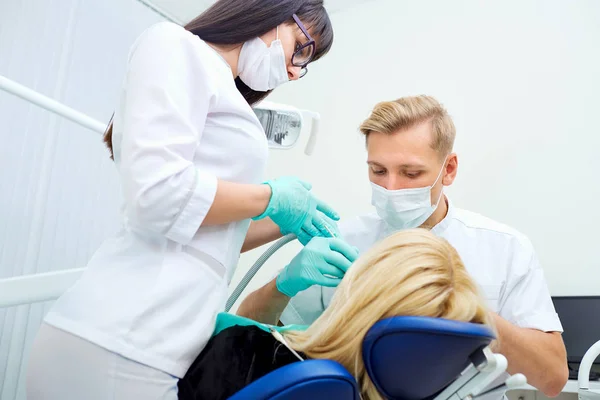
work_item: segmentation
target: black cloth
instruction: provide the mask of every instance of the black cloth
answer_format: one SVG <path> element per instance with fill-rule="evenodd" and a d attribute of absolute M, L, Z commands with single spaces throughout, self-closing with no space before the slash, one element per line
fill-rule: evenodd
<path fill-rule="evenodd" d="M 271 333 L 254 326 L 232 326 L 213 336 L 191 366 L 184 377 L 178 382 L 178 399 L 183 400 L 216 400 L 227 399 L 247 385 L 272 371 L 291 363 L 300 361 L 289 349 L 274 338 Z M 299 353 L 301 357 L 305 358 L 303 354 Z"/>

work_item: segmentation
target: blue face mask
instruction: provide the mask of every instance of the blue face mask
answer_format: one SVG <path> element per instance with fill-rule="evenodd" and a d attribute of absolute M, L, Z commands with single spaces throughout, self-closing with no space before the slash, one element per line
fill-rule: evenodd
<path fill-rule="evenodd" d="M 432 189 L 437 183 L 441 176 L 445 166 L 445 161 L 434 183 L 430 186 L 419 188 L 392 190 L 388 190 L 371 182 L 372 190 L 372 204 L 376 209 L 379 216 L 391 227 L 396 230 L 402 230 L 416 228 L 422 225 L 433 213 L 437 209 L 443 193 L 443 189 L 434 204 L 431 203 Z"/>

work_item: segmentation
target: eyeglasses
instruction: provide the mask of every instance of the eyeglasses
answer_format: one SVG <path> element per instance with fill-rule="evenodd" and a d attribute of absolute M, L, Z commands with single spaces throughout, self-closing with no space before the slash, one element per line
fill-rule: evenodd
<path fill-rule="evenodd" d="M 292 65 L 296 66 L 301 68 L 300 78 L 304 77 L 307 72 L 307 66 L 312 60 L 314 56 L 316 49 L 316 44 L 314 40 L 310 35 L 305 27 L 296 14 L 293 14 L 293 18 L 296 23 L 307 39 L 306 43 L 297 45 L 295 51 L 292 56 Z"/>

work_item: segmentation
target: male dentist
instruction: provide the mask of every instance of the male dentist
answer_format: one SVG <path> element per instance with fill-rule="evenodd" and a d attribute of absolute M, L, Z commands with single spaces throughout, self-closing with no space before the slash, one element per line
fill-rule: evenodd
<path fill-rule="evenodd" d="M 341 223 L 339 227 L 342 238 L 361 253 L 392 232 L 403 229 L 423 227 L 444 238 L 457 249 L 468 271 L 479 285 L 491 309 L 498 334 L 498 344 L 494 351 L 503 354 L 508 359 L 508 373 L 525 373 L 529 383 L 548 396 L 553 397 L 560 393 L 569 378 L 560 320 L 554 309 L 544 275 L 531 243 L 527 237 L 504 225 L 474 213 L 456 208 L 443 193 L 443 187 L 451 185 L 456 177 L 458 165 L 457 155 L 452 152 L 456 133 L 452 119 L 444 108 L 431 96 L 403 97 L 378 104 L 360 128 L 367 144 L 369 176 L 372 188 L 372 203 L 377 212 L 371 215 L 361 216 Z M 294 261 L 280 272 L 276 279 L 249 295 L 239 307 L 238 314 L 268 323 L 311 324 L 328 305 L 335 290 L 334 283 L 325 279 L 331 269 L 325 257 L 308 257 L 312 254 L 324 255 L 328 239 L 316 238 L 310 241 Z M 336 246 L 331 246 L 333 254 Z"/>

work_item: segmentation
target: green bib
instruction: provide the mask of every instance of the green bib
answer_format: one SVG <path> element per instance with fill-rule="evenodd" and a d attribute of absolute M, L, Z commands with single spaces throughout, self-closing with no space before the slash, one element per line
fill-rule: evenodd
<path fill-rule="evenodd" d="M 307 329 L 308 325 L 296 325 L 276 326 L 260 323 L 251 319 L 228 313 L 219 313 L 217 316 L 216 325 L 213 334 L 213 336 L 232 326 L 255 326 L 264 331 L 270 332 L 269 327 L 279 332 L 284 332 L 290 330 L 294 330 L 303 331 Z"/>

